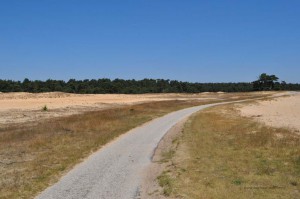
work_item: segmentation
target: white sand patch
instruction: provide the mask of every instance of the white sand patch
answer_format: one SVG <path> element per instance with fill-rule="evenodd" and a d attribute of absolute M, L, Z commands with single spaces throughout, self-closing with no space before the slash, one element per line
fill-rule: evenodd
<path fill-rule="evenodd" d="M 300 131 L 300 93 L 287 97 L 283 97 L 277 98 L 273 100 L 267 101 L 261 101 L 255 104 L 248 105 L 243 107 L 239 108 L 242 116 L 252 117 L 259 121 L 263 122 L 268 125 L 276 127 L 286 127 L 291 129 L 295 129 L 296 131 Z"/>

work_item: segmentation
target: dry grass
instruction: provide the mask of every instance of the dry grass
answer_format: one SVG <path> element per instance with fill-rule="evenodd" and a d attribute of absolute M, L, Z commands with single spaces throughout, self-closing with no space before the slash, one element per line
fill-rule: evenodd
<path fill-rule="evenodd" d="M 10 126 L 4 128 L 0 128 L 0 198 L 31 198 L 50 185 L 57 181 L 61 176 L 72 168 L 76 164 L 80 162 L 91 153 L 97 150 L 102 146 L 127 131 L 152 119 L 163 115 L 169 112 L 192 106 L 216 102 L 221 100 L 201 101 L 193 100 L 191 101 L 174 101 L 154 102 L 90 112 L 71 116 L 50 119 L 37 122 L 31 122 L 26 124 Z M 231 94 L 224 98 L 223 101 L 260 97 L 258 94 L 241 93 L 234 95 L 233 99 Z"/>
<path fill-rule="evenodd" d="M 21 126 L 14 126 L 0 129 L 0 198 L 30 198 L 45 188 L 50 184 L 58 180 L 60 176 L 70 169 L 76 164 L 108 142 L 125 132 L 152 119 L 178 109 L 199 104 L 197 101 L 189 102 L 185 101 L 169 101 L 167 102 L 157 102 L 142 104 L 86 113 L 82 114 L 48 120 L 37 123 L 32 123 Z"/>
<path fill-rule="evenodd" d="M 193 116 L 187 123 L 183 134 L 180 138 L 179 148 L 172 159 L 173 163 L 163 175 L 164 179 L 168 179 L 171 183 L 167 183 L 167 191 L 172 190 L 168 195 L 183 198 L 193 198 L 197 199 L 206 198 L 269 198 L 300 198 L 300 137 L 285 129 L 273 128 L 264 126 L 249 119 L 240 117 L 237 111 L 230 105 L 211 108 Z"/>

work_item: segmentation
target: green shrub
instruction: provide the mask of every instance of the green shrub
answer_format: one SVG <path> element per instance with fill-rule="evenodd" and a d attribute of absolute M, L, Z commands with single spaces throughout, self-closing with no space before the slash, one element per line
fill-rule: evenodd
<path fill-rule="evenodd" d="M 44 107 L 43 105 L 42 111 L 48 111 L 48 107 L 45 105 Z"/>

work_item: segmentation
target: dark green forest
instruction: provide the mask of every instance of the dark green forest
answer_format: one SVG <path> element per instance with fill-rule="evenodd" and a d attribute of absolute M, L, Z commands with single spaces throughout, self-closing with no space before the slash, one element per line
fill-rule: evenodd
<path fill-rule="evenodd" d="M 71 79 L 67 82 L 62 80 L 53 80 L 49 79 L 45 81 L 24 79 L 23 81 L 4 80 L 0 80 L 0 92 L 29 92 L 33 93 L 58 91 L 70 93 L 91 94 L 117 93 L 128 94 L 155 93 L 187 93 L 210 92 L 216 92 L 220 91 L 227 92 L 246 92 L 264 90 L 288 90 L 295 91 L 300 90 L 300 84 L 294 84 L 283 82 L 278 82 L 278 78 L 274 75 L 268 75 L 264 73 L 259 76 L 259 79 L 253 82 L 227 83 L 194 83 L 171 80 L 157 79 L 129 80 L 117 79 L 111 80 L 106 78 L 100 79 L 91 79 L 79 80 Z"/>

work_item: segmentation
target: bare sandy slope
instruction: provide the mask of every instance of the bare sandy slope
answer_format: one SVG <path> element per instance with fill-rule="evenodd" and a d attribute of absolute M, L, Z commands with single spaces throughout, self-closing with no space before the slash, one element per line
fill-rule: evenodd
<path fill-rule="evenodd" d="M 206 100 L 218 98 L 223 94 L 215 94 L 213 95 L 208 93 L 204 94 L 149 94 L 135 95 L 113 94 L 94 94 L 90 95 L 84 94 L 73 94 L 56 92 L 35 94 L 31 93 L 0 93 L 0 127 L 8 124 L 25 122 L 30 121 L 37 121 L 41 119 L 70 115 L 79 113 L 85 111 L 97 110 L 120 105 L 126 105 L 151 101 L 174 100 L 184 100 L 189 99 Z M 47 113 L 41 109 L 46 105 L 48 109 Z"/>
<path fill-rule="evenodd" d="M 259 101 L 258 103 L 252 104 L 245 106 L 239 108 L 242 116 L 252 117 L 259 121 L 263 122 L 268 125 L 276 127 L 283 127 L 293 129 L 298 133 L 300 130 L 300 93 L 297 93 L 290 96 L 286 97 L 275 98 L 274 100 L 269 100 Z"/>

